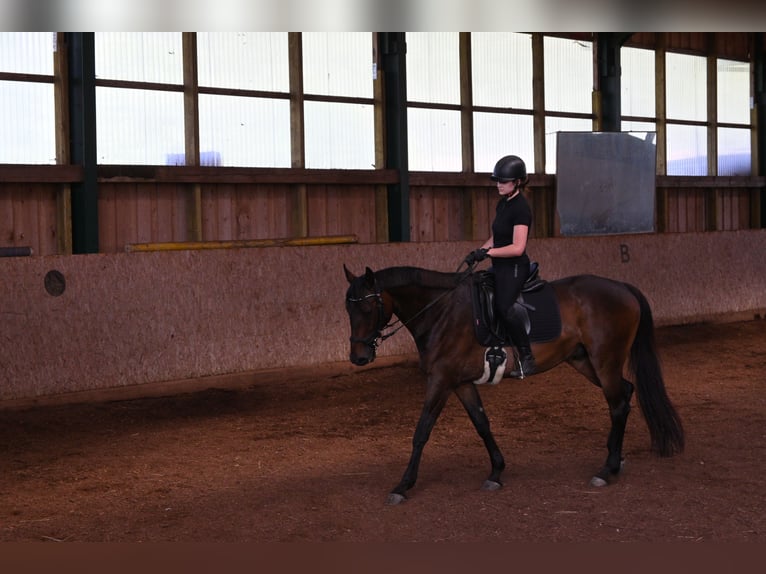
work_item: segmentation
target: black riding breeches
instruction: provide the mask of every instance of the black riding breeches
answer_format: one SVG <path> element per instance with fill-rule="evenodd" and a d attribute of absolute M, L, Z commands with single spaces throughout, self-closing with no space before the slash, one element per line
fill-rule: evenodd
<path fill-rule="evenodd" d="M 523 259 L 509 263 L 503 262 L 496 265 L 494 261 L 492 267 L 495 277 L 495 312 L 504 319 L 506 323 L 510 323 L 511 310 L 519 294 L 524 283 L 529 276 L 530 268 L 530 262 L 525 256 Z"/>

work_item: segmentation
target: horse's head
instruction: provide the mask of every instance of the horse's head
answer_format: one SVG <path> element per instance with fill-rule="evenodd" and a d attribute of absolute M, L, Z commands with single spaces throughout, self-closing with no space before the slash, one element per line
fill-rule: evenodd
<path fill-rule="evenodd" d="M 344 272 L 349 283 L 349 287 L 346 294 L 345 306 L 349 315 L 351 330 L 349 360 L 356 365 L 362 366 L 374 361 L 378 342 L 381 336 L 381 332 L 387 324 L 392 312 L 386 310 L 383 295 L 378 286 L 373 271 L 368 267 L 363 275 L 355 276 L 344 266 Z"/>

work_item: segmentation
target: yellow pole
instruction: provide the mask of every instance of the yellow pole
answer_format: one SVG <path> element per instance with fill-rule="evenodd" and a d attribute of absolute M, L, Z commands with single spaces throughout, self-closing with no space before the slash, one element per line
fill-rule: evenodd
<path fill-rule="evenodd" d="M 241 240 L 192 242 L 170 242 L 126 244 L 125 248 L 126 252 L 143 252 L 166 251 L 197 250 L 245 248 L 282 246 L 304 246 L 331 245 L 357 243 L 358 239 L 356 235 L 345 235 L 343 236 L 333 236 L 309 238 L 309 237 L 285 239 Z"/>

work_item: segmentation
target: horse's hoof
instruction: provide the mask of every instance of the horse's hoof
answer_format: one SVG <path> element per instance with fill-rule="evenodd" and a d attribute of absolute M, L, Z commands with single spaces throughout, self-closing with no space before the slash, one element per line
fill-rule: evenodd
<path fill-rule="evenodd" d="M 482 490 L 487 491 L 494 491 L 498 490 L 502 488 L 502 483 L 496 481 L 490 480 L 486 480 L 482 486 Z"/>
<path fill-rule="evenodd" d="M 596 476 L 595 476 L 590 480 L 590 485 L 594 487 L 603 487 L 608 485 L 608 482 L 604 479 L 600 477 Z"/>
<path fill-rule="evenodd" d="M 392 506 L 400 504 L 407 500 L 406 496 L 398 493 L 390 493 L 386 501 L 386 505 Z"/>

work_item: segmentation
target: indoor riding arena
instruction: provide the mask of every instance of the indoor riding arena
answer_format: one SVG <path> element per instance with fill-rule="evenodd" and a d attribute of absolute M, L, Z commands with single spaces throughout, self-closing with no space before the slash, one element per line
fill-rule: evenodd
<path fill-rule="evenodd" d="M 0 153 L 0 542 L 766 542 L 766 221 L 766 43 L 763 33 L 153 33 L 0 33 L 0 120 L 10 126 Z M 605 394 L 566 360 L 596 359 L 599 335 L 572 326 L 562 312 L 563 332 L 582 341 L 564 362 L 546 361 L 546 342 L 531 341 L 541 372 L 488 385 L 465 379 L 439 412 L 406 496 L 393 497 L 431 411 L 429 399 L 437 377 L 462 376 L 431 358 L 464 353 L 457 331 L 434 351 L 434 332 L 412 334 L 418 317 L 431 311 L 413 290 L 407 304 L 422 305 L 411 324 L 376 272 L 398 266 L 458 275 L 472 269 L 464 260 L 491 235 L 500 188 L 490 177 L 498 159 L 511 154 L 524 158 L 529 179 L 521 192 L 532 210 L 526 249 L 545 283 L 587 274 L 637 287 L 649 304 L 662 385 L 684 431 L 684 448 L 667 457 L 656 454 L 640 384 L 630 402 L 619 469 L 600 485 L 594 480 L 618 440 L 620 422 Z M 487 479 L 495 467 L 462 402 L 475 388 L 506 466 L 497 483 Z M 601 314 L 592 325 L 631 331 L 615 313 Z M 632 382 L 636 370 L 623 358 L 603 358 Z M 523 79 L 492 78 L 491 69 L 525 69 Z M 40 142 L 21 139 L 22 123 L 33 124 Z M 351 277 L 371 279 L 368 292 L 358 293 Z M 449 318 L 454 306 L 442 305 L 435 321 Z M 364 348 L 374 361 L 350 361 Z M 581 72 L 563 84 L 566 69 Z"/>

